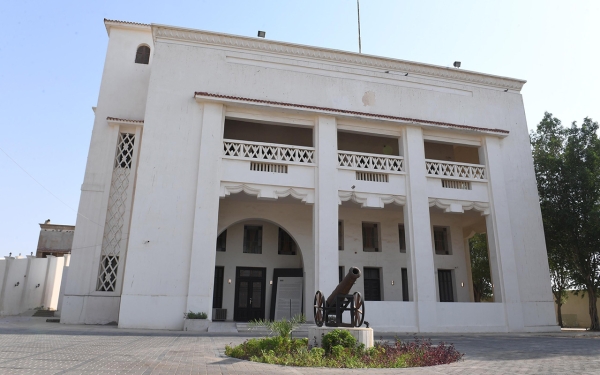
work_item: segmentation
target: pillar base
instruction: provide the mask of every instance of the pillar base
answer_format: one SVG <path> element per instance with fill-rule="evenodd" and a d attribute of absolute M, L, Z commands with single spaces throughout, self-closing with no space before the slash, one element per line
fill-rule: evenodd
<path fill-rule="evenodd" d="M 372 328 L 359 328 L 337 327 L 319 327 L 315 326 L 308 329 L 308 334 L 309 346 L 316 346 L 321 347 L 322 343 L 322 337 L 326 334 L 336 329 L 345 330 L 351 333 L 356 339 L 359 344 L 364 344 L 365 348 L 369 348 L 373 347 L 374 343 L 374 337 Z"/>

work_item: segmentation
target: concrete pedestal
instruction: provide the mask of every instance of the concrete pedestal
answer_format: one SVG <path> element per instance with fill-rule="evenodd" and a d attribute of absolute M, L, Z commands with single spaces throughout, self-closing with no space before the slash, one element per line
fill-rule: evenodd
<path fill-rule="evenodd" d="M 373 347 L 374 343 L 373 328 L 358 328 L 336 327 L 318 327 L 314 326 L 309 328 L 308 333 L 309 346 L 321 346 L 322 338 L 324 335 L 336 329 L 345 330 L 351 333 L 356 339 L 359 344 L 364 344 L 365 348 L 369 348 Z"/>

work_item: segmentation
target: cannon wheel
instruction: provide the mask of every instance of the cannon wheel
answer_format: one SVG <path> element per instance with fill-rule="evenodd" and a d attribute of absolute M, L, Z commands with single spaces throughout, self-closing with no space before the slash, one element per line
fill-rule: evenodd
<path fill-rule="evenodd" d="M 356 291 L 353 295 L 354 305 L 355 311 L 354 309 L 355 326 L 358 327 L 362 326 L 363 322 L 364 322 L 365 310 L 365 305 L 362 297 L 360 293 Z"/>
<path fill-rule="evenodd" d="M 322 327 L 324 323 L 325 315 L 325 300 L 324 296 L 321 291 L 317 291 L 314 298 L 314 316 L 315 322 L 318 327 Z"/>

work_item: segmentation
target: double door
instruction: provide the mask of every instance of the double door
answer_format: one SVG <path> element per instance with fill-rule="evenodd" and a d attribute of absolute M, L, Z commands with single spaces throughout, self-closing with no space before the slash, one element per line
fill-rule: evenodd
<path fill-rule="evenodd" d="M 266 268 L 242 267 L 236 267 L 236 274 L 235 300 L 234 307 L 234 320 L 240 322 L 246 322 L 259 319 L 264 319 L 265 315 L 265 295 L 266 273 Z"/>

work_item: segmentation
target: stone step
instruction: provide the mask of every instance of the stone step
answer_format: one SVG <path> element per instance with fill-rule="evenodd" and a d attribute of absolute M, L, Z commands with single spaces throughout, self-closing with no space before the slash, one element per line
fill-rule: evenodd
<path fill-rule="evenodd" d="M 33 317 L 54 317 L 54 315 L 55 311 L 51 310 L 37 310 L 33 315 Z"/>
<path fill-rule="evenodd" d="M 238 322 L 236 324 L 238 332 L 248 332 L 265 333 L 269 333 L 269 330 L 265 327 L 255 327 L 251 329 L 250 328 L 249 323 Z M 314 324 L 310 323 L 307 323 L 303 324 L 295 330 L 293 331 L 296 332 L 307 333 L 309 328 L 314 326 Z"/>

